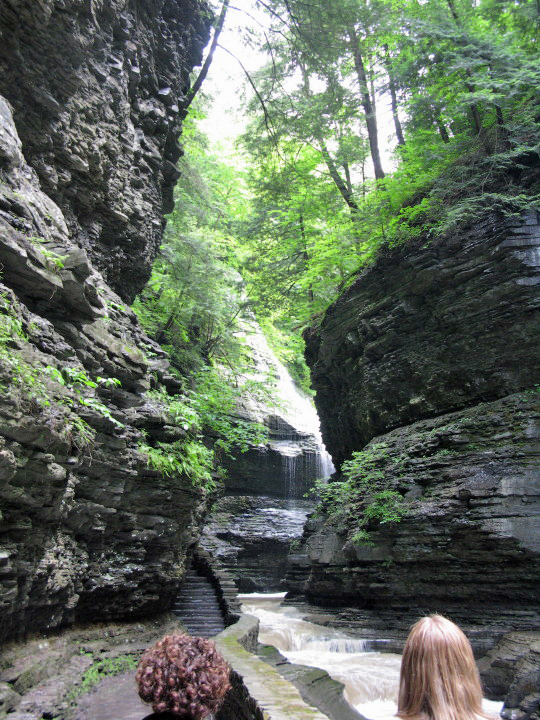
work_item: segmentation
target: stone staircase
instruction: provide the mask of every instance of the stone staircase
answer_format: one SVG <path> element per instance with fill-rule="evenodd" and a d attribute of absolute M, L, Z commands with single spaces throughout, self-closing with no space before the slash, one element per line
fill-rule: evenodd
<path fill-rule="evenodd" d="M 225 630 L 225 622 L 216 592 L 209 579 L 200 574 L 192 568 L 186 575 L 178 596 L 173 607 L 173 613 L 183 621 L 188 632 L 192 635 L 204 637 L 212 637 Z"/>

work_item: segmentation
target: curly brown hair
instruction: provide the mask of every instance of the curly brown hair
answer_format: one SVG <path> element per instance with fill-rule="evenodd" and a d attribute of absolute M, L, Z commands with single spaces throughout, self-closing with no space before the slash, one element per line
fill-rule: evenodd
<path fill-rule="evenodd" d="M 140 696 L 143 701 L 151 703 L 154 712 L 169 712 L 191 720 L 200 720 L 219 708 L 230 686 L 230 668 L 216 648 L 212 641 L 199 637 L 193 637 L 179 633 L 166 636 L 145 651 L 139 663 L 136 676 Z"/>

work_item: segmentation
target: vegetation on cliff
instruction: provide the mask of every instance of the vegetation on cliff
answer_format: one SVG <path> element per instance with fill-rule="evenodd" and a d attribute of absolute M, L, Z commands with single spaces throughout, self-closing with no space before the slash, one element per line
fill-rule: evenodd
<path fill-rule="evenodd" d="M 230 416 L 236 398 L 248 389 L 242 379 L 249 364 L 237 329 L 242 313 L 255 312 L 269 339 L 300 385 L 308 390 L 309 376 L 303 357 L 302 328 L 315 323 L 360 270 L 386 248 L 421 237 L 427 240 L 453 232 L 495 208 L 500 214 L 518 214 L 540 200 L 537 165 L 540 139 L 537 46 L 540 23 L 536 2 L 437 0 L 425 4 L 410 0 L 343 0 L 338 3 L 271 0 L 256 5 L 268 15 L 268 25 L 260 40 L 269 63 L 253 73 L 246 70 L 253 97 L 244 106 L 249 122 L 235 150 L 211 146 L 197 124 L 204 114 L 200 96 L 191 106 L 183 137 L 186 153 L 180 162 L 181 177 L 176 190 L 176 203 L 151 280 L 134 305 L 147 331 L 168 350 L 190 393 L 184 399 L 194 413 L 200 412 L 201 398 L 214 398 L 215 415 L 196 421 L 220 437 L 228 450 L 261 438 L 249 436 L 250 426 L 218 419 Z M 393 497 L 377 497 L 388 516 L 393 516 Z M 345 468 L 344 492 L 352 481 L 351 468 Z M 390 134 L 391 153 L 383 136 Z"/>
<path fill-rule="evenodd" d="M 272 308 L 292 328 L 316 321 L 362 266 L 370 262 L 381 249 L 416 237 L 450 233 L 494 207 L 502 213 L 518 213 L 540 201 L 538 171 L 540 135 L 538 42 L 540 18 L 537 2 L 442 0 L 420 3 L 415 0 L 342 0 L 338 3 L 272 0 L 262 3 L 271 20 L 263 43 L 269 62 L 251 78 L 257 91 L 248 108 L 252 118 L 243 143 L 252 160 L 250 181 L 255 197 L 248 243 L 252 251 L 252 285 L 261 305 Z M 389 133 L 393 154 L 383 153 Z"/>

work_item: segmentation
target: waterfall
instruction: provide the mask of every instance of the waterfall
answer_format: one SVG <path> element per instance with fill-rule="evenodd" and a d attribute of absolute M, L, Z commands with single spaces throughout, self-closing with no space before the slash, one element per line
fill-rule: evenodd
<path fill-rule="evenodd" d="M 245 409 L 251 416 L 255 415 L 269 428 L 271 436 L 270 446 L 280 453 L 287 498 L 291 500 L 302 495 L 299 491 L 299 484 L 312 486 L 315 480 L 327 478 L 335 471 L 331 458 L 324 445 L 321 435 L 318 415 L 310 398 L 297 388 L 288 371 L 275 355 L 256 321 L 252 319 L 243 322 L 243 332 L 246 344 L 250 349 L 253 363 L 250 377 L 261 382 L 267 382 L 269 376 L 274 378 L 278 408 L 273 411 L 258 405 L 247 403 Z"/>
<path fill-rule="evenodd" d="M 281 589 L 287 572 L 291 547 L 299 548 L 306 518 L 313 510 L 316 501 L 314 497 L 306 497 L 316 480 L 330 475 L 334 468 L 322 441 L 317 413 L 310 399 L 296 388 L 288 372 L 271 350 L 254 318 L 242 321 L 242 338 L 251 361 L 246 380 L 271 387 L 276 403 L 265 402 L 257 393 L 244 393 L 234 413 L 244 420 L 264 424 L 268 430 L 268 440 L 232 457 L 225 456 L 221 461 L 226 472 L 224 495 L 217 502 L 205 527 L 201 543 L 232 575 L 243 592 Z"/>

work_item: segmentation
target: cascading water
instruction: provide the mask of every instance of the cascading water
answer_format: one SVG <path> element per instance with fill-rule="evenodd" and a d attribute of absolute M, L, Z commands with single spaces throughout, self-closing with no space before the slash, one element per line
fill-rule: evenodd
<path fill-rule="evenodd" d="M 328 477 L 334 470 L 331 459 L 322 442 L 317 413 L 309 397 L 298 390 L 288 372 L 272 351 L 254 318 L 242 321 L 242 336 L 251 358 L 248 379 L 271 387 L 276 402 L 274 406 L 246 393 L 236 410 L 239 417 L 249 421 L 263 423 L 268 429 L 268 441 L 232 458 L 223 458 L 223 464 L 227 472 L 225 494 L 216 504 L 204 531 L 201 543 L 232 574 L 242 592 L 279 590 L 288 568 L 287 563 L 291 545 L 300 540 L 307 515 L 314 509 L 315 498 L 305 498 L 317 479 Z"/>
<path fill-rule="evenodd" d="M 271 442 L 272 446 L 279 451 L 282 457 L 283 469 L 287 491 L 287 497 L 291 499 L 299 496 L 297 482 L 299 478 L 309 478 L 311 482 L 320 478 L 328 478 L 335 470 L 330 456 L 323 444 L 317 412 L 311 400 L 297 388 L 289 373 L 269 346 L 257 323 L 252 321 L 246 324 L 245 340 L 251 351 L 253 362 L 253 378 L 262 382 L 269 376 L 274 378 L 275 384 L 274 392 L 280 406 L 272 416 L 271 429 L 276 435 L 276 439 Z M 313 452 L 306 452 L 300 447 L 297 441 L 310 437 L 314 442 Z M 259 418 L 264 422 L 266 418 Z"/>
<path fill-rule="evenodd" d="M 366 645 L 363 640 L 351 637 L 332 629 L 304 621 L 293 606 L 281 607 L 284 593 L 270 595 L 256 594 L 240 596 L 244 611 L 257 616 L 260 621 L 259 638 L 262 643 L 273 645 L 291 662 L 320 668 L 325 670 L 335 679 L 343 683 L 345 698 L 363 715 L 374 720 L 392 716 L 395 712 L 401 659 L 399 655 L 366 651 Z"/>
<path fill-rule="evenodd" d="M 365 717 L 371 720 L 390 720 L 396 712 L 401 656 L 396 654 L 367 651 L 364 640 L 350 637 L 336 630 L 304 621 L 297 609 L 292 606 L 281 606 L 285 593 L 273 594 L 258 594 L 240 595 L 244 611 L 257 616 L 260 620 L 259 637 L 260 642 L 275 646 L 290 662 L 320 668 L 327 671 L 329 675 L 343 684 L 345 699 Z M 484 700 L 484 709 L 495 716 L 499 714 L 502 703 Z"/>

